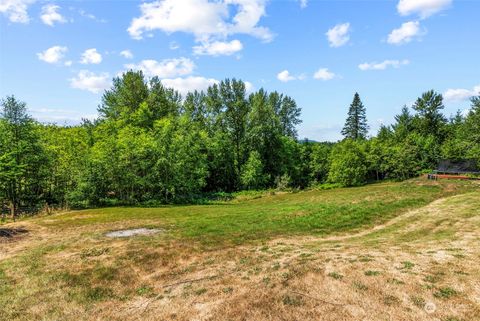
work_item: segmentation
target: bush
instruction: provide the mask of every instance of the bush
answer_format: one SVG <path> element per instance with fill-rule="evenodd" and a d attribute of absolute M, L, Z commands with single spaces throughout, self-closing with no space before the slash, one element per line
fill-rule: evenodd
<path fill-rule="evenodd" d="M 263 166 L 260 155 L 257 151 L 251 152 L 247 161 L 242 168 L 241 179 L 242 186 L 246 189 L 259 189 L 264 188 L 267 181 L 267 177 L 263 174 Z"/>
<path fill-rule="evenodd" d="M 330 169 L 328 175 L 329 182 L 333 183 L 337 183 L 343 186 L 358 186 L 366 183 L 367 167 L 366 157 L 365 154 L 361 148 L 360 143 L 352 140 L 347 139 L 336 145 L 333 149 L 330 155 Z"/>
<path fill-rule="evenodd" d="M 275 178 L 275 182 L 276 190 L 280 191 L 284 191 L 288 189 L 288 188 L 291 183 L 291 179 L 289 175 L 287 174 L 285 174 L 281 176 Z"/>

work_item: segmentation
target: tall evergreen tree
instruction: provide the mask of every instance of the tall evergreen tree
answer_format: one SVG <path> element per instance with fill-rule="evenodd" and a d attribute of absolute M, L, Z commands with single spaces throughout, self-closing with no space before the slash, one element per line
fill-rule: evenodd
<path fill-rule="evenodd" d="M 365 139 L 369 128 L 367 123 L 366 116 L 366 109 L 361 101 L 359 94 L 355 93 L 353 101 L 349 108 L 348 116 L 345 125 L 341 132 L 344 137 L 347 138 L 356 140 L 361 139 Z"/>

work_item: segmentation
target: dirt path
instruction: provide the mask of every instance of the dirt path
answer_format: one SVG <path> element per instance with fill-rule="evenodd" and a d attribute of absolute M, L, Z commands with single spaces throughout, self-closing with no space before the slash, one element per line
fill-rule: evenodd
<path fill-rule="evenodd" d="M 436 210 L 439 206 L 456 198 L 462 197 L 464 195 L 457 195 L 443 198 L 434 201 L 423 207 L 412 210 L 398 216 L 390 220 L 383 224 L 377 225 L 372 228 L 366 229 L 361 231 L 357 233 L 342 235 L 327 237 L 322 237 L 321 240 L 324 241 L 340 241 L 362 237 L 381 230 L 418 215 L 418 214 L 427 212 L 432 210 Z"/>

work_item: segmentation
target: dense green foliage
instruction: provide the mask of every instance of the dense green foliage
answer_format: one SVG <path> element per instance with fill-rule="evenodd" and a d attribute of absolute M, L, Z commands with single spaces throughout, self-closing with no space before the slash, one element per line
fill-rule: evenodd
<path fill-rule="evenodd" d="M 144 204 L 149 205 L 190 202 L 215 193 L 228 193 L 246 189 L 285 188 L 304 188 L 314 185 L 331 183 L 344 186 L 360 185 L 372 180 L 391 179 L 402 180 L 434 167 L 440 158 L 464 159 L 469 158 L 480 159 L 480 97 L 473 98 L 471 111 L 464 117 L 460 113 L 448 120 L 442 113 L 443 105 L 442 96 L 432 91 L 425 92 L 413 105 L 413 113 L 405 106 L 392 126 L 383 126 L 375 137 L 366 137 L 367 128 L 365 108 L 356 93 L 343 132 L 347 139 L 337 143 L 321 143 L 297 140 L 296 126 L 300 123 L 300 109 L 292 98 L 276 92 L 269 93 L 261 89 L 248 95 L 243 81 L 227 79 L 203 92 L 194 92 L 182 97 L 175 91 L 164 87 L 158 78 L 145 79 L 142 73 L 130 71 L 114 79 L 112 88 L 104 93 L 99 110 L 100 118 L 94 121 L 84 120 L 81 125 L 68 127 L 40 124 L 27 115 L 25 104 L 11 96 L 2 101 L 2 113 L 0 119 L 0 201 L 5 213 L 7 208 L 13 213 L 22 208 L 37 209 L 48 206 L 84 207 L 123 204 Z"/>
<path fill-rule="evenodd" d="M 349 139 L 347 139 L 334 147 L 330 155 L 330 166 L 328 178 L 330 182 L 338 183 L 344 186 L 352 186 L 364 184 L 366 180 L 367 166 L 366 156 L 360 145 Z"/>

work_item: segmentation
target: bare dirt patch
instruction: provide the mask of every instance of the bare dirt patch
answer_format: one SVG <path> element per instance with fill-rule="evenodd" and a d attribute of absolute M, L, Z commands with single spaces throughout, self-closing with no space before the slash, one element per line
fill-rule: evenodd
<path fill-rule="evenodd" d="M 111 238 L 123 238 L 137 236 L 145 236 L 155 234 L 162 232 L 160 229 L 142 228 L 138 228 L 134 229 L 128 229 L 109 232 L 104 235 Z"/>

